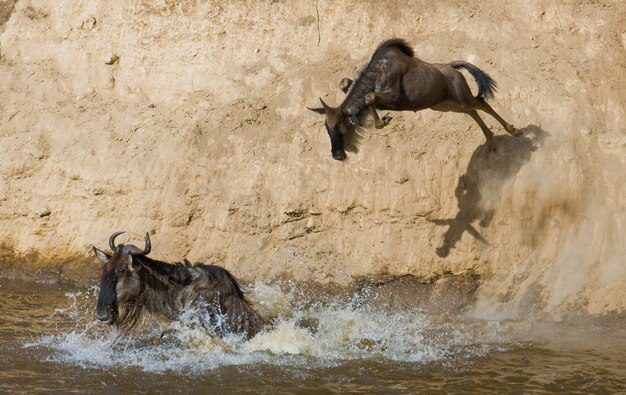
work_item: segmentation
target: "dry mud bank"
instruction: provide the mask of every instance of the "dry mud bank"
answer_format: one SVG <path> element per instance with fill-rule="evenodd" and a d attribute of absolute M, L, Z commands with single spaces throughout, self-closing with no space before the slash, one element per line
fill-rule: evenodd
<path fill-rule="evenodd" d="M 123 228 L 137 244 L 146 230 L 152 234 L 154 257 L 166 260 L 210 261 L 222 264 L 247 281 L 288 277 L 304 282 L 350 284 L 355 278 L 410 275 L 427 282 L 446 274 L 480 276 L 481 284 L 474 296 L 476 314 L 498 318 L 543 313 L 556 318 L 573 313 L 598 315 L 623 314 L 626 307 L 626 152 L 625 113 L 626 91 L 626 5 L 619 1 L 472 1 L 462 5 L 449 1 L 382 1 L 222 2 L 137 0 L 114 3 L 37 0 L 0 1 L 0 256 L 3 266 L 47 278 L 97 275 L 89 246 L 105 247 L 110 233 Z M 423 60 L 440 63 L 462 58 L 478 65 L 498 81 L 499 89 L 492 106 L 525 133 L 520 139 L 508 136 L 492 118 L 483 117 L 496 133 L 497 153 L 487 153 L 482 134 L 469 116 L 430 112 L 396 114 L 387 129 L 366 131 L 359 147 L 343 164 L 332 160 L 322 118 L 304 109 L 321 98 L 332 104 L 341 101 L 338 80 L 353 73 L 383 38 L 405 37 Z"/>

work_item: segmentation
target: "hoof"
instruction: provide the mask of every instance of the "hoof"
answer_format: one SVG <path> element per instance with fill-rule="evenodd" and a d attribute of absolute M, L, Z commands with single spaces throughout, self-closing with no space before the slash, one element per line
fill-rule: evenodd
<path fill-rule="evenodd" d="M 509 125 L 508 129 L 507 127 L 507 132 L 513 136 L 516 137 L 522 136 L 522 132 L 518 129 L 513 126 L 514 125 Z"/>
<path fill-rule="evenodd" d="M 347 78 L 343 78 L 340 82 L 340 90 L 344 92 L 345 94 L 348 91 L 353 82 L 353 81 Z"/>
<path fill-rule="evenodd" d="M 383 116 L 379 123 L 375 125 L 376 129 L 381 129 L 388 125 L 392 119 L 393 118 L 387 115 L 386 115 L 384 116 Z"/>
<path fill-rule="evenodd" d="M 392 117 L 388 115 L 384 115 L 382 119 L 383 127 L 386 126 L 391 122 L 392 118 Z"/>

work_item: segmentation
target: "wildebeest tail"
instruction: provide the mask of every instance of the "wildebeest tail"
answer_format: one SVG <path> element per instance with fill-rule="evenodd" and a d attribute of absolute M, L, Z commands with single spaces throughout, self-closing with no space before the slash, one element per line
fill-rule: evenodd
<path fill-rule="evenodd" d="M 478 92 L 477 97 L 488 98 L 493 97 L 495 92 L 497 88 L 497 84 L 488 74 L 481 70 L 477 67 L 467 62 L 461 61 L 454 61 L 449 64 L 455 69 L 462 68 L 466 69 L 474 78 L 478 86 Z"/>

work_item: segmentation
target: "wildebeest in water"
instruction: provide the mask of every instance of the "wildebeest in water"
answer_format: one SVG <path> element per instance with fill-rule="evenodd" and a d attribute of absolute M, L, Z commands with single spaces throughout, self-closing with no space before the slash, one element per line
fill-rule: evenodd
<path fill-rule="evenodd" d="M 262 319 L 247 301 L 237 280 L 230 272 L 220 266 L 200 264 L 171 264 L 146 257 L 151 250 L 151 243 L 148 233 L 145 238 L 145 246 L 143 250 L 133 245 L 115 244 L 115 238 L 124 232 L 112 233 L 109 240 L 109 246 L 114 254 L 108 254 L 94 247 L 94 251 L 97 257 L 103 264 L 96 310 L 96 315 L 99 320 L 122 329 L 129 329 L 135 326 L 144 310 L 170 320 L 176 320 L 186 307 L 206 308 L 208 317 L 207 328 L 213 335 L 222 336 L 227 333 L 244 333 L 248 339 L 252 337 L 262 328 Z"/>
<path fill-rule="evenodd" d="M 350 138 L 355 132 L 356 127 L 362 126 L 371 118 L 378 129 L 385 127 L 391 120 L 390 116 L 379 117 L 375 109 L 397 111 L 417 111 L 429 108 L 436 111 L 465 113 L 472 117 L 480 127 L 486 138 L 489 149 L 495 151 L 493 134 L 480 117 L 476 110 L 483 111 L 494 117 L 510 135 L 518 136 L 519 132 L 514 126 L 508 123 L 487 103 L 486 99 L 492 97 L 496 88 L 496 83 L 488 74 L 468 62 L 456 61 L 445 64 L 431 64 L 414 57 L 414 51 L 403 39 L 394 38 L 381 42 L 370 60 L 358 70 L 354 81 L 344 77 L 340 83 L 340 88 L 346 95 L 340 106 L 335 108 L 327 105 L 320 97 L 322 108 L 308 108 L 326 116 L 325 125 L 331 141 L 331 152 L 334 159 L 345 160 L 344 138 Z M 463 75 L 458 69 L 466 69 L 474 78 L 478 86 L 478 94 L 474 97 Z"/>

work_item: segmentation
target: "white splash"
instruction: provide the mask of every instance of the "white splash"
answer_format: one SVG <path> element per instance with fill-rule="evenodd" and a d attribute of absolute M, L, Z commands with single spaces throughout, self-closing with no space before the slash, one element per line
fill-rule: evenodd
<path fill-rule="evenodd" d="M 294 291 L 282 292 L 279 287 L 257 284 L 249 298 L 265 313 L 275 317 L 273 323 L 249 341 L 242 336 L 232 335 L 219 339 L 209 335 L 202 325 L 206 320 L 199 311 L 189 310 L 182 315 L 180 320 L 165 324 L 149 319 L 142 321 L 140 334 L 124 336 L 93 320 L 93 305 L 95 298 L 93 292 L 68 294 L 69 307 L 57 310 L 51 319 L 71 318 L 73 327 L 28 343 L 24 347 L 43 347 L 52 350 L 52 360 L 88 368 L 135 367 L 145 371 L 158 372 L 171 371 L 187 374 L 194 374 L 224 366 L 262 363 L 278 365 L 315 366 L 333 366 L 347 360 L 376 359 L 422 363 L 480 356 L 504 343 L 497 324 L 448 322 L 422 313 L 392 311 L 366 303 L 356 297 L 347 303 L 321 304 L 303 307 L 294 302 Z M 164 331 L 172 334 L 164 344 L 154 345 L 146 340 Z"/>

